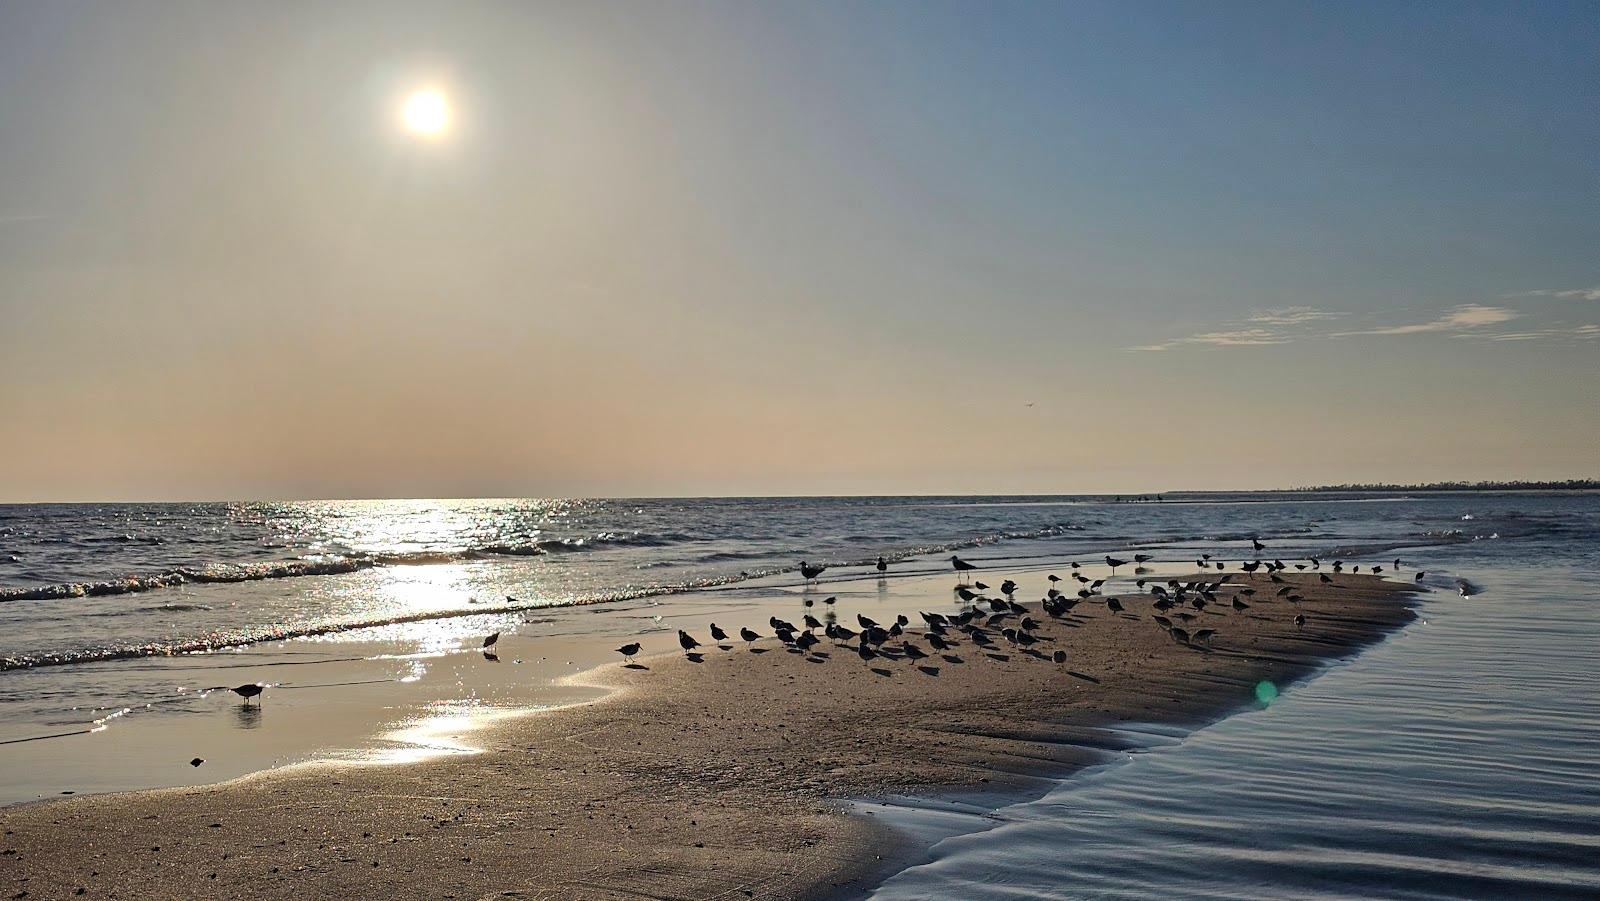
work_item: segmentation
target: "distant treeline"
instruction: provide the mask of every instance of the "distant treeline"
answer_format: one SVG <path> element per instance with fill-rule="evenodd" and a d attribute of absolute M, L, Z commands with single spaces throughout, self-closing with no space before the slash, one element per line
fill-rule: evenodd
<path fill-rule="evenodd" d="M 1438 482 L 1422 484 L 1367 483 L 1304 487 L 1290 489 L 1299 492 L 1358 492 L 1391 491 L 1421 492 L 1428 491 L 1465 491 L 1574 490 L 1600 490 L 1600 480 L 1588 479 L 1572 479 L 1560 481 L 1490 481 L 1468 482 Z"/>

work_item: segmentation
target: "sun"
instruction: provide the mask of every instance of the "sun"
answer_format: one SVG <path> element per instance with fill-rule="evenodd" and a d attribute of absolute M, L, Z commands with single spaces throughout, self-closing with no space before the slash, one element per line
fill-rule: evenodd
<path fill-rule="evenodd" d="M 437 89 L 428 88 L 416 90 L 405 97 L 401 107 L 401 123 L 405 130 L 416 136 L 431 139 L 440 139 L 448 133 L 451 123 L 451 109 L 449 101 L 445 94 Z"/>

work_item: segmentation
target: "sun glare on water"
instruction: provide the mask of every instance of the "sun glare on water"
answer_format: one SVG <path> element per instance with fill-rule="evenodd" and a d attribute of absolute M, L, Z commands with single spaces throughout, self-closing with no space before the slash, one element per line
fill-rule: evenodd
<path fill-rule="evenodd" d="M 415 136 L 430 139 L 440 139 L 448 134 L 451 123 L 451 110 L 448 98 L 438 89 L 421 89 L 408 94 L 401 106 L 401 122 L 405 130 Z"/>

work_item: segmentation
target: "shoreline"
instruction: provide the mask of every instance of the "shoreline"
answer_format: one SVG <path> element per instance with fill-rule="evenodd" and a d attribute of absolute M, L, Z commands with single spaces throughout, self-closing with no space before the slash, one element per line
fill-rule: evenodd
<path fill-rule="evenodd" d="M 853 897 L 902 868 L 913 849 L 882 822 L 850 813 L 850 799 L 976 791 L 989 799 L 1051 784 L 1102 760 L 1118 725 L 1145 722 L 1201 727 L 1249 705 L 1246 692 L 1262 680 L 1289 685 L 1378 641 L 1411 620 L 1411 587 L 1364 576 L 1340 575 L 1333 589 L 1287 574 L 1305 584 L 1307 628 L 1291 627 L 1292 604 L 1263 598 L 1246 611 L 1213 612 L 1219 633 L 1211 650 L 1174 644 L 1149 621 L 1149 596 L 1127 598 L 1127 616 L 1085 602 L 1070 620 L 1053 621 L 1028 607 L 1072 655 L 1064 668 L 1017 651 L 988 657 L 966 640 L 949 661 L 882 660 L 876 668 L 825 641 L 814 655 L 796 655 L 767 640 L 751 651 L 710 649 L 701 664 L 670 654 L 642 660 L 643 671 L 612 666 L 583 673 L 575 681 L 615 689 L 598 700 L 508 721 L 483 736 L 484 753 L 391 767 L 270 771 L 215 785 L 56 800 L 0 810 L 0 878 L 36 897 L 70 896 L 79 887 L 98 894 L 149 895 L 155 883 L 172 893 L 274 898 L 288 893 L 368 893 L 404 875 L 419 898 L 521 891 L 541 897 L 613 897 L 640 883 L 674 896 L 758 890 L 763 897 Z"/>

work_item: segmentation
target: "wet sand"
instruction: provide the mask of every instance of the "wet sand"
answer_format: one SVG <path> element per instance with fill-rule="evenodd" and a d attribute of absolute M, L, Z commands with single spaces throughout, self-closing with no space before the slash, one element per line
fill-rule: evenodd
<path fill-rule="evenodd" d="M 854 650 L 823 641 L 813 656 L 790 652 L 773 641 L 708 650 L 699 664 L 673 653 L 642 659 L 639 670 L 612 664 L 574 680 L 616 689 L 599 701 L 502 722 L 477 741 L 485 753 L 390 767 L 304 766 L 262 773 L 219 785 L 67 799 L 0 811 L 0 889 L 20 897 L 244 897 L 375 895 L 440 898 L 803 897 L 860 893 L 903 855 L 896 836 L 867 818 L 848 815 L 843 799 L 960 790 L 1019 791 L 1103 759 L 1111 729 L 1122 723 L 1201 723 L 1254 702 L 1261 682 L 1283 687 L 1329 659 L 1347 655 L 1409 621 L 1408 587 L 1366 576 L 1339 576 L 1331 587 L 1302 575 L 1285 575 L 1308 598 L 1299 605 L 1268 597 L 1277 586 L 1258 576 L 1248 611 L 1208 608 L 1192 626 L 1218 629 L 1209 649 L 1176 644 L 1152 622 L 1150 597 L 1127 598 L 1124 616 L 1090 600 L 1067 621 L 1045 618 L 1037 651 L 1068 650 L 1063 666 L 1002 645 L 988 652 L 958 634 L 949 659 L 860 661 Z M 927 609 L 949 609 L 931 586 Z"/>

